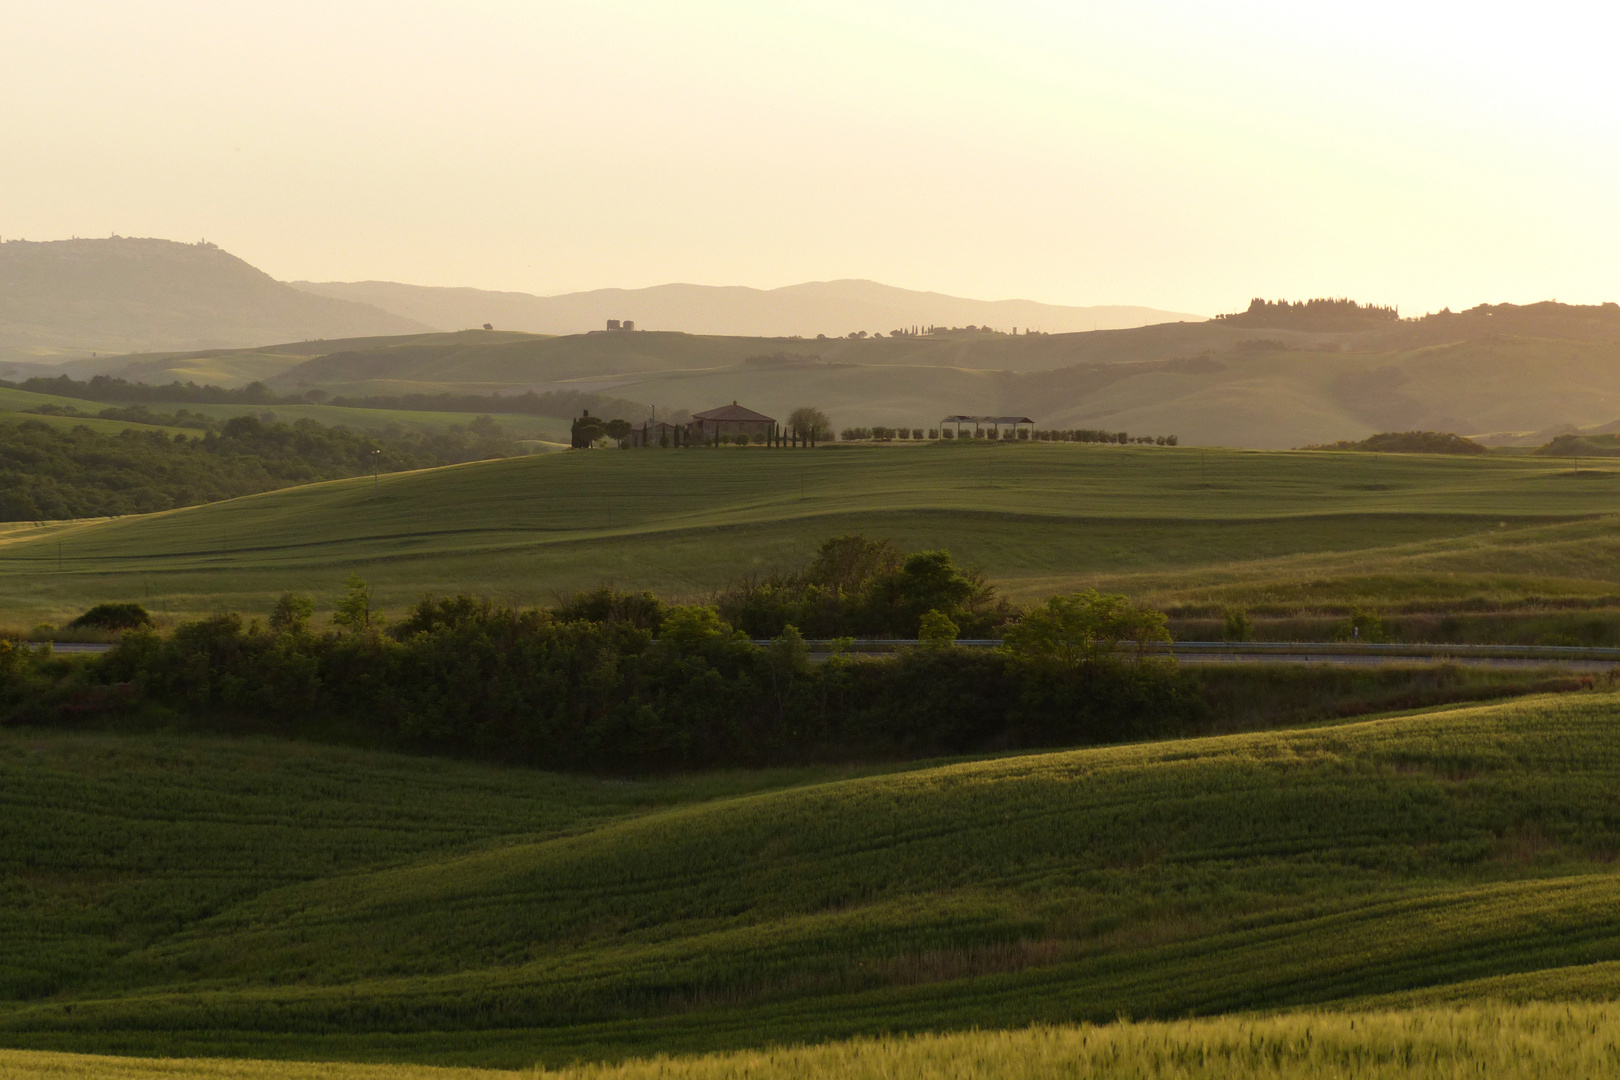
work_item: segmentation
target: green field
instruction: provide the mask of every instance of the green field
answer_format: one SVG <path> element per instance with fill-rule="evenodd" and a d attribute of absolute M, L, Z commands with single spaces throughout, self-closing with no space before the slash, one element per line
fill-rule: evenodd
<path fill-rule="evenodd" d="M 391 1061 L 511 1067 L 816 1042 L 858 1036 L 1293 1009 L 1429 1008 L 1488 1000 L 1613 999 L 1620 990 L 1620 824 L 1612 795 L 1620 781 L 1620 694 L 1592 692 L 1320 727 L 839 774 L 823 770 L 634 781 L 582 778 L 255 739 L 21 731 L 0 732 L 0 860 L 7 918 L 0 930 L 0 1046 L 76 1052 Z"/>
<path fill-rule="evenodd" d="M 1214 612 L 1229 604 L 1278 613 L 1344 609 L 1347 605 L 1473 609 L 1555 602 L 1604 607 L 1620 595 L 1615 556 L 1620 552 L 1620 472 L 1528 456 L 1459 457 L 1053 445 L 931 445 L 790 450 L 615 451 L 546 455 L 315 485 L 143 517 L 11 529 L 0 541 L 0 623 L 58 622 L 97 601 L 136 599 L 169 618 L 230 609 L 263 614 L 282 590 L 307 591 L 325 606 L 351 571 L 372 580 L 384 605 L 397 611 L 424 593 L 477 592 L 518 603 L 552 603 L 559 594 L 601 584 L 654 589 L 671 599 L 700 599 L 744 574 L 798 567 L 825 537 L 858 530 L 915 549 L 941 546 L 984 568 L 1009 596 L 1026 601 L 1089 584 L 1119 590 L 1156 605 Z"/>
<path fill-rule="evenodd" d="M 180 1080 L 489 1080 L 742 1080 L 957 1080 L 964 1077 L 1028 1080 L 1058 1076 L 1078 1080 L 1160 1077 L 1219 1080 L 1235 1076 L 1306 1080 L 1327 1076 L 1375 1080 L 1486 1075 L 1501 1080 L 1609 1075 L 1620 1057 L 1620 1012 L 1614 1005 L 1542 1004 L 1340 1014 L 1304 1013 L 1267 1017 L 1043 1027 L 1006 1031 L 843 1041 L 808 1047 L 631 1061 L 619 1064 L 518 1071 L 241 1060 L 116 1058 L 24 1051 L 0 1051 L 0 1076 L 10 1080 L 48 1080 L 69 1075 L 87 1080 L 144 1080 L 158 1076 Z"/>
<path fill-rule="evenodd" d="M 81 400 L 0 387 L 0 422 L 37 421 L 52 427 L 67 430 L 82 426 L 104 434 L 115 434 L 126 429 L 164 432 L 172 435 L 181 429 L 87 417 L 44 415 L 32 412 L 42 406 L 67 407 L 93 413 L 105 406 Z"/>
<path fill-rule="evenodd" d="M 264 406 L 178 402 L 142 402 L 153 413 L 170 413 L 182 409 L 224 420 L 236 416 L 273 414 L 276 420 L 289 423 L 308 418 L 328 426 L 344 426 L 380 432 L 396 425 L 410 431 L 429 433 L 443 432 L 453 425 L 466 426 L 480 414 L 434 411 L 370 409 L 310 404 Z M 31 419 L 64 429 L 82 426 L 108 434 L 128 429 L 196 433 L 195 429 L 182 429 L 95 418 L 94 414 L 109 404 L 0 387 L 0 421 Z M 569 421 L 563 418 L 501 413 L 496 419 L 514 439 L 567 443 Z M 42 406 L 67 407 L 91 414 L 87 417 L 41 415 L 32 411 Z"/>

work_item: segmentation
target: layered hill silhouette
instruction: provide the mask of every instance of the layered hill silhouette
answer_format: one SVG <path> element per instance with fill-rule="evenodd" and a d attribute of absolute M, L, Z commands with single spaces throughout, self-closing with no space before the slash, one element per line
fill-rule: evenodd
<path fill-rule="evenodd" d="M 639 329 L 736 336 L 844 336 L 851 332 L 884 333 L 915 326 L 1019 328 L 1056 333 L 1125 328 L 1173 321 L 1203 321 L 1203 316 L 1132 306 L 1073 307 L 1018 300 L 984 301 L 903 289 L 871 281 L 845 280 L 805 283 L 771 290 L 679 284 L 640 289 L 604 289 L 545 297 L 522 293 L 418 286 L 378 281 L 343 283 L 294 281 L 293 286 L 321 296 L 368 304 L 441 330 L 458 330 L 490 323 L 499 328 L 554 335 L 574 334 L 603 329 L 608 320 L 632 320 Z"/>
<path fill-rule="evenodd" d="M 1300 329 L 1292 315 L 1279 327 L 1245 313 L 1242 317 L 1063 335 L 1014 335 L 979 331 L 858 339 L 771 338 L 635 331 L 546 337 L 499 330 L 359 339 L 94 361 L 95 368 L 150 383 L 188 380 L 238 385 L 262 379 L 280 393 L 378 394 L 551 391 L 599 392 L 668 409 L 699 410 L 736 399 L 776 417 L 806 403 L 829 411 L 836 426 L 931 426 L 950 413 L 1028 415 L 1042 428 L 1089 428 L 1178 435 L 1184 443 L 1283 448 L 1361 439 L 1382 431 L 1442 430 L 1502 443 L 1611 424 L 1620 414 L 1620 306 L 1492 305 L 1405 321 L 1372 316 L 1329 330 Z M 80 376 L 93 370 L 88 362 L 67 367 Z"/>
<path fill-rule="evenodd" d="M 1453 431 L 1491 443 L 1541 443 L 1562 431 L 1609 431 L 1620 416 L 1620 305 L 1498 304 L 1404 319 L 1394 309 L 1338 300 L 1256 302 L 1232 316 L 1066 333 L 1004 333 L 1040 326 L 1042 312 L 1099 320 L 1104 309 L 1048 308 L 1019 301 L 989 304 L 856 282 L 830 282 L 769 291 L 672 286 L 649 290 L 610 290 L 550 298 L 369 283 L 293 288 L 208 245 L 114 239 L 0 246 L 0 379 L 40 374 L 21 358 L 79 350 L 81 357 L 54 368 L 80 378 L 103 373 L 148 383 L 193 382 L 237 386 L 263 380 L 281 394 L 373 395 L 579 391 L 692 412 L 735 400 L 776 417 L 807 404 L 831 413 L 836 426 L 934 426 L 946 414 L 1028 415 L 1040 426 L 1177 435 L 1183 443 L 1280 448 L 1360 440 L 1382 431 Z M 542 335 L 522 330 L 523 317 L 634 320 L 641 330 Z M 744 317 L 781 325 L 803 316 L 809 333 L 712 334 L 658 326 L 739 325 Z M 435 333 L 422 327 L 477 321 L 498 329 Z M 1106 309 L 1122 319 L 1172 315 L 1145 309 Z M 948 325 L 968 328 L 895 336 L 893 330 Z"/>
<path fill-rule="evenodd" d="M 274 341 L 405 333 L 426 328 L 401 316 L 371 306 L 294 289 L 211 244 L 182 244 L 167 240 L 114 237 L 43 242 L 8 241 L 0 245 L 0 360 L 23 361 L 104 353 L 260 345 Z"/>

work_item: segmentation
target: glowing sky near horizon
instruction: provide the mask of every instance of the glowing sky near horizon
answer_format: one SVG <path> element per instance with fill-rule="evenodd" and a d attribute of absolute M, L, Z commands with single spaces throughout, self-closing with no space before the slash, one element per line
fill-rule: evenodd
<path fill-rule="evenodd" d="M 1420 311 L 1490 302 L 1620 300 L 1620 65 L 1613 59 L 1620 14 L 1588 4 L 1157 2 L 1116 3 L 782 0 L 773 4 L 357 0 L 122 3 L 0 0 L 0 237 L 40 239 L 114 234 L 210 240 L 282 279 L 379 280 L 544 292 L 682 281 L 764 287 L 847 276 L 989 299 L 1022 297 L 1063 304 L 1140 304 L 1205 314 L 1241 308 L 1250 297 L 1345 295 Z"/>

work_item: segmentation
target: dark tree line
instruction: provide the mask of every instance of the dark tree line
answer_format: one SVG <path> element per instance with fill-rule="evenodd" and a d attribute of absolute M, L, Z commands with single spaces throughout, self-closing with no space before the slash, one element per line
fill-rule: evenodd
<path fill-rule="evenodd" d="M 1470 455 L 1487 453 L 1486 447 L 1456 433 L 1425 431 L 1379 433 L 1359 441 L 1342 441 L 1331 444 L 1306 447 L 1315 450 L 1355 451 L 1381 453 L 1460 454 Z"/>
<path fill-rule="evenodd" d="M 384 746 L 464 755 L 553 769 L 655 770 L 966 752 L 990 747 L 1083 744 L 1167 733 L 1198 721 L 1205 709 L 1193 680 L 1171 665 L 1101 655 L 1062 663 L 1038 641 L 1023 652 L 951 648 L 939 643 L 879 661 L 842 656 L 813 664 L 802 636 L 793 628 L 758 646 L 709 607 L 665 607 L 650 597 L 600 592 L 556 611 L 516 610 L 467 596 L 423 600 L 385 634 L 352 617 L 339 629 L 318 633 L 307 627 L 308 606 L 291 597 L 267 627 L 228 614 L 180 626 L 171 635 L 129 631 L 113 651 L 94 658 L 67 660 L 0 641 L 0 723 L 180 722 L 215 730 L 276 730 L 309 736 L 327 732 Z"/>
<path fill-rule="evenodd" d="M 1291 328 L 1310 331 L 1325 331 L 1344 330 L 1400 321 L 1398 307 L 1359 303 L 1346 298 L 1320 298 L 1291 302 L 1286 300 L 1270 301 L 1256 297 L 1244 312 L 1215 316 L 1219 320 L 1239 325 Z"/>

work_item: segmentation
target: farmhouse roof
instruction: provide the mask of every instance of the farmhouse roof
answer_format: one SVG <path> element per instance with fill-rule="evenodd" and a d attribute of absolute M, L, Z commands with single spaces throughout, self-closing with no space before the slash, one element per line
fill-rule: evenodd
<path fill-rule="evenodd" d="M 695 419 L 719 422 L 755 422 L 774 423 L 774 419 L 739 405 L 735 400 L 732 404 L 715 409 L 693 414 Z"/>
<path fill-rule="evenodd" d="M 942 422 L 947 423 L 959 422 L 966 423 L 979 422 L 977 423 L 1024 424 L 1033 424 L 1034 422 L 1031 418 L 1020 416 L 987 416 L 953 415 L 943 418 Z"/>

